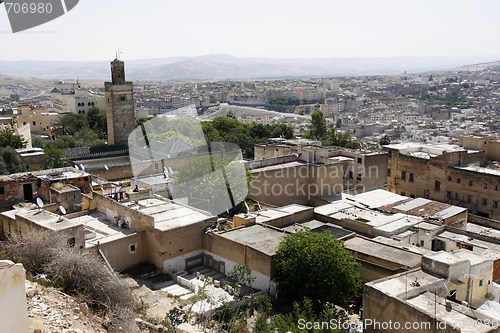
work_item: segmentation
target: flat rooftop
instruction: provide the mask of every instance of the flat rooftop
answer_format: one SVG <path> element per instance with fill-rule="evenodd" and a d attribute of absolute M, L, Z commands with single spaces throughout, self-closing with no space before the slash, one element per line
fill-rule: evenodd
<path fill-rule="evenodd" d="M 276 231 L 276 230 L 259 225 L 253 225 L 251 226 L 234 229 L 218 234 L 219 236 L 240 244 L 243 244 L 265 254 L 271 256 L 275 254 L 280 242 L 287 236 L 285 232 Z"/>
<path fill-rule="evenodd" d="M 295 162 L 291 162 L 273 165 L 259 168 L 252 169 L 250 170 L 252 173 L 263 172 L 278 170 L 282 169 L 293 168 L 301 166 L 307 166 L 307 163 L 303 162 L 293 161 Z"/>
<path fill-rule="evenodd" d="M 89 213 L 91 214 L 72 218 L 70 222 L 75 225 L 82 225 L 85 231 L 85 239 L 86 247 L 94 246 L 98 243 L 103 244 L 118 239 L 124 238 L 137 233 L 133 230 L 128 228 L 121 228 L 113 221 L 109 221 L 106 215 L 100 213 L 96 211 Z"/>
<path fill-rule="evenodd" d="M 453 152 L 466 151 L 464 148 L 456 145 L 442 144 L 434 144 L 436 145 L 417 143 L 412 142 L 410 143 L 390 144 L 383 147 L 389 149 L 398 150 L 400 154 L 411 156 L 424 159 L 430 159 L 444 154 Z"/>
<path fill-rule="evenodd" d="M 154 198 L 152 199 L 144 199 L 133 202 L 122 203 L 131 209 L 138 210 L 147 215 L 153 217 L 154 221 L 154 228 L 161 231 L 165 231 L 205 221 L 213 217 L 208 214 L 190 207 L 177 204 L 170 201 L 166 201 Z"/>
<path fill-rule="evenodd" d="M 72 223 L 66 218 L 57 214 L 52 213 L 42 209 L 35 210 L 31 210 L 23 212 L 16 213 L 16 215 L 20 216 L 26 219 L 32 223 L 54 231 L 58 231 L 68 229 L 75 227 L 75 224 Z"/>
<path fill-rule="evenodd" d="M 435 289 L 444 286 L 445 280 L 443 279 L 424 272 L 419 269 L 411 271 L 407 273 L 403 273 L 371 282 L 368 283 L 374 288 L 390 296 L 401 298 L 403 300 L 407 298 L 407 295 L 421 294 L 427 290 Z"/>
<path fill-rule="evenodd" d="M 456 303 L 447 301 L 442 297 L 436 297 L 433 291 L 428 291 L 406 301 L 409 304 L 413 306 L 422 312 L 433 318 L 436 316 L 440 322 L 446 322 L 447 326 L 452 327 L 461 332 L 468 333 L 474 333 L 491 332 L 493 328 L 482 323 L 478 320 L 474 310 Z"/>
<path fill-rule="evenodd" d="M 415 268 L 420 266 L 421 260 L 421 255 L 399 248 L 384 244 L 376 241 L 370 240 L 360 237 L 354 237 L 344 242 L 345 248 L 351 251 L 366 255 L 374 258 L 375 260 L 380 259 L 400 265 L 402 267 Z"/>
<path fill-rule="evenodd" d="M 483 167 L 475 165 L 469 165 L 465 166 L 454 166 L 455 169 L 460 170 L 464 170 L 478 173 L 496 176 L 500 176 L 500 170 L 486 167 Z"/>

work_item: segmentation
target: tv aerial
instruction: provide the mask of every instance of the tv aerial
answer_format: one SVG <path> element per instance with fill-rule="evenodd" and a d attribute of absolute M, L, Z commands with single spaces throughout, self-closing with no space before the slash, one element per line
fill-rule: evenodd
<path fill-rule="evenodd" d="M 58 222 L 62 221 L 63 220 L 62 215 L 66 215 L 67 213 L 66 209 L 61 205 L 60 204 L 59 209 L 61 213 L 59 217 Z"/>
<path fill-rule="evenodd" d="M 41 210 L 44 206 L 43 200 L 41 198 L 37 198 L 36 201 L 36 203 L 38 207 L 38 212 L 36 213 L 41 213 Z"/>

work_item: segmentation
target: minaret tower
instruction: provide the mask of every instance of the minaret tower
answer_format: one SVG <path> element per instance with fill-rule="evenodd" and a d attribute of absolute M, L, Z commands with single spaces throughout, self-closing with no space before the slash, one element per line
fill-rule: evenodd
<path fill-rule="evenodd" d="M 125 71 L 124 62 L 119 59 L 119 51 L 116 58 L 111 63 L 111 82 L 105 82 L 105 95 L 107 108 L 106 112 L 107 116 L 108 144 L 127 144 L 129 135 L 135 128 L 134 98 L 133 95 L 133 83 L 125 81 Z"/>

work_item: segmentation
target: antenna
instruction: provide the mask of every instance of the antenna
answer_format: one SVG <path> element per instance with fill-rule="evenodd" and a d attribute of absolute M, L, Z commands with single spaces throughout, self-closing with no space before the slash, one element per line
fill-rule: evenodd
<path fill-rule="evenodd" d="M 60 204 L 59 209 L 61 213 L 57 222 L 59 222 L 63 220 L 62 215 L 66 215 L 67 213 L 66 209 L 61 205 Z"/>
<path fill-rule="evenodd" d="M 37 198 L 36 201 L 36 203 L 38 207 L 38 212 L 36 213 L 41 213 L 41 210 L 44 206 L 44 204 L 41 198 Z"/>

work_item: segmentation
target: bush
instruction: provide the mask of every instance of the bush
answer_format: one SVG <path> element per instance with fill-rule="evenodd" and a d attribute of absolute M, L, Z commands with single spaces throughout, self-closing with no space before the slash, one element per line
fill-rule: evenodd
<path fill-rule="evenodd" d="M 30 231 L 21 235 L 15 234 L 8 240 L 0 243 L 0 255 L 7 259 L 23 264 L 26 270 L 33 275 L 40 274 L 46 274 L 54 286 L 60 288 L 66 293 L 81 296 L 93 309 L 104 310 L 108 315 L 127 314 L 134 305 L 132 296 L 128 288 L 120 283 L 116 275 L 110 271 L 102 259 L 96 255 L 85 251 L 69 247 L 67 240 L 68 236 L 63 233 L 56 233 L 48 231 Z"/>

